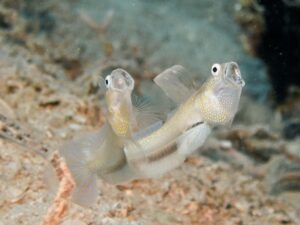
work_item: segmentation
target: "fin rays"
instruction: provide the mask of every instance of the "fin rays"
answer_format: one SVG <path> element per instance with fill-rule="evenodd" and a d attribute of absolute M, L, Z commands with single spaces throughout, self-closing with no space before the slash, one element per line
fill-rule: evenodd
<path fill-rule="evenodd" d="M 179 104 L 183 103 L 188 98 L 193 94 L 192 88 L 187 85 L 182 81 L 180 80 L 180 76 L 184 76 L 182 75 L 186 73 L 185 68 L 179 65 L 175 65 L 167 69 L 158 75 L 154 78 L 154 82 L 164 91 L 166 95 L 176 103 Z M 187 76 L 184 77 L 187 79 Z"/>

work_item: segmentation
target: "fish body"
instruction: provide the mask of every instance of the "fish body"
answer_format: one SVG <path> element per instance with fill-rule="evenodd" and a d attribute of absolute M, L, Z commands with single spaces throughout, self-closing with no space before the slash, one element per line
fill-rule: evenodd
<path fill-rule="evenodd" d="M 107 107 L 107 120 L 104 126 L 97 131 L 87 133 L 83 135 L 76 136 L 73 140 L 66 142 L 62 147 L 60 152 L 64 157 L 75 180 L 76 186 L 73 196 L 74 202 L 84 206 L 90 206 L 96 199 L 97 193 L 96 178 L 98 177 L 112 184 L 120 183 L 131 180 L 138 177 L 135 167 L 128 163 L 124 150 L 125 145 L 129 146 L 133 149 L 138 149 L 137 152 L 140 151 L 140 147 L 136 142 L 134 136 L 134 130 L 138 130 L 141 127 L 151 123 L 152 120 L 157 120 L 156 115 L 156 111 L 149 110 L 147 105 L 143 101 L 139 101 L 140 105 L 134 106 L 132 99 L 132 92 L 134 88 L 134 80 L 124 69 L 114 69 L 111 74 L 106 77 L 104 82 L 106 87 L 105 100 Z"/>
<path fill-rule="evenodd" d="M 202 145 L 214 126 L 223 125 L 230 125 L 238 109 L 238 105 L 242 89 L 245 84 L 241 76 L 238 66 L 234 61 L 222 64 L 214 64 L 211 71 L 212 75 L 204 84 L 181 104 L 171 118 L 159 129 L 146 137 L 142 138 L 138 142 L 144 152 L 143 155 L 131 150 L 128 146 L 125 150 L 128 161 L 136 165 L 141 175 L 147 177 L 157 177 L 179 166 L 186 158 L 190 154 L 195 150 Z M 185 87 L 175 76 L 178 71 L 183 69 L 179 66 L 174 66 L 161 74 L 154 80 L 166 93 L 171 98 L 178 102 L 182 97 L 178 97 L 179 90 L 173 87 L 180 86 Z M 189 90 L 186 86 L 184 90 Z"/>
<path fill-rule="evenodd" d="M 105 98 L 108 110 L 106 123 L 97 131 L 79 135 L 72 140 L 65 143 L 62 147 L 60 152 L 64 157 L 74 178 L 76 184 L 76 188 L 73 194 L 73 201 L 78 204 L 85 206 L 89 206 L 95 202 L 98 192 L 96 184 L 97 176 L 108 182 L 113 183 L 118 183 L 135 178 L 135 172 L 129 166 L 123 148 L 127 144 L 132 140 L 132 128 L 136 121 L 132 121 L 133 115 L 133 110 L 131 100 L 131 96 L 134 86 L 134 80 L 125 70 L 117 69 L 105 78 L 106 91 Z"/>
<path fill-rule="evenodd" d="M 106 123 L 107 128 L 105 136 L 110 138 L 110 140 L 106 140 L 106 145 L 102 148 L 106 150 L 114 153 L 110 154 L 111 160 L 108 161 L 114 161 L 113 165 L 105 169 L 101 168 L 97 157 L 94 158 L 95 167 L 99 169 L 96 172 L 99 177 L 108 182 L 113 184 L 131 180 L 137 177 L 135 172 L 128 163 L 123 149 L 125 145 L 130 143 L 135 146 L 133 131 L 137 125 L 137 120 L 132 101 L 132 92 L 134 88 L 134 81 L 129 73 L 122 69 L 116 69 L 109 75 L 105 79 L 107 90 L 105 96 L 105 98 L 108 110 L 107 117 L 108 122 Z M 116 158 L 120 158 L 117 161 Z"/>

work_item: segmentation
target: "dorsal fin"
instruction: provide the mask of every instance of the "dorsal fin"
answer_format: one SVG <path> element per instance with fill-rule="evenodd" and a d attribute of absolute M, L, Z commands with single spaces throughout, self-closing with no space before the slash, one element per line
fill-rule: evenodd
<path fill-rule="evenodd" d="M 154 82 L 165 92 L 165 94 L 177 104 L 181 104 L 182 103 L 194 93 L 193 89 L 192 84 L 186 84 L 192 79 L 188 76 L 187 72 L 183 66 L 179 65 L 174 65 L 161 73 L 154 78 Z"/>

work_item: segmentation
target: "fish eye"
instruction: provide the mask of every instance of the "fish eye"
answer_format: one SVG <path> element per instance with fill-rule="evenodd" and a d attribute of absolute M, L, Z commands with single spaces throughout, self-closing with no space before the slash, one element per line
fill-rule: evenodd
<path fill-rule="evenodd" d="M 106 76 L 105 80 L 105 84 L 107 88 L 109 88 L 111 84 L 111 78 L 109 74 L 108 76 Z"/>
<path fill-rule="evenodd" d="M 219 75 L 218 74 L 221 68 L 220 64 L 214 64 L 211 69 L 211 72 L 213 76 Z"/>

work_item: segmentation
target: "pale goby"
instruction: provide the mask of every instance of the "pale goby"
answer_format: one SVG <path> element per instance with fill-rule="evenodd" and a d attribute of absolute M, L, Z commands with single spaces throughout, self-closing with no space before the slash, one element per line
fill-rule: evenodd
<path fill-rule="evenodd" d="M 122 69 L 114 69 L 110 75 L 106 76 L 104 83 L 106 87 L 105 100 L 107 108 L 106 119 L 106 123 L 97 131 L 87 133 L 75 136 L 72 140 L 68 141 L 62 146 L 60 151 L 66 161 L 75 180 L 76 186 L 73 196 L 73 201 L 78 204 L 85 206 L 93 204 L 96 199 L 98 192 L 96 182 L 98 177 L 110 183 L 119 183 L 137 178 L 136 169 L 128 163 L 123 149 L 125 145 L 129 145 L 134 149 L 139 147 L 133 137 L 133 132 L 138 130 L 159 119 L 160 114 L 142 101 L 136 101 L 140 104 L 132 104 L 132 92 L 134 88 L 134 81 L 130 74 Z"/>
<path fill-rule="evenodd" d="M 133 164 L 141 177 L 156 177 L 164 174 L 182 164 L 187 157 L 202 145 L 214 126 L 231 124 L 237 112 L 242 89 L 245 83 L 242 77 L 237 63 L 233 62 L 228 62 L 223 64 L 214 64 L 211 68 L 211 75 L 205 83 L 197 90 L 193 92 L 190 88 L 184 85 L 178 77 L 184 69 L 182 66 L 176 65 L 166 70 L 157 76 L 154 81 L 157 85 L 163 89 L 167 96 L 179 104 L 178 108 L 162 127 L 145 137 L 137 141 L 142 151 L 126 146 L 124 150 L 129 164 Z"/>

